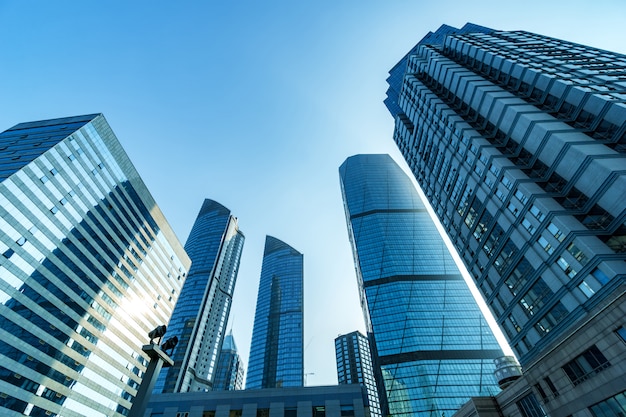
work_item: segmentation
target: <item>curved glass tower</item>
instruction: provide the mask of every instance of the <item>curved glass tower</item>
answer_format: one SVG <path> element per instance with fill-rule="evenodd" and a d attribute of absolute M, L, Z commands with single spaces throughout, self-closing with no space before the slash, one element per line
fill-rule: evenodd
<path fill-rule="evenodd" d="M 163 370 L 159 376 L 154 392 L 181 392 L 205 390 L 211 390 L 217 358 L 224 338 L 245 237 L 238 229 L 237 219 L 231 215 L 230 210 L 219 203 L 206 198 L 202 206 L 185 245 L 185 249 L 192 260 L 190 272 L 168 326 L 168 334 L 179 336 L 179 342 L 173 353 L 174 366 Z"/>
<path fill-rule="evenodd" d="M 246 389 L 303 386 L 303 255 L 287 244 L 271 236 L 267 236 L 266 240 L 256 308 L 246 384 Z"/>
<path fill-rule="evenodd" d="M 126 416 L 149 360 L 141 347 L 149 341 L 147 333 L 169 320 L 190 263 L 188 257 L 103 116 L 87 115 L 19 124 L 0 134 L 0 416 Z"/>
<path fill-rule="evenodd" d="M 440 417 L 444 413 L 451 416 L 469 397 L 496 394 L 499 390 L 493 377 L 494 359 L 504 355 L 410 180 L 388 155 L 357 155 L 347 159 L 339 169 L 350 239 L 352 244 L 361 301 L 371 347 L 383 415 Z"/>

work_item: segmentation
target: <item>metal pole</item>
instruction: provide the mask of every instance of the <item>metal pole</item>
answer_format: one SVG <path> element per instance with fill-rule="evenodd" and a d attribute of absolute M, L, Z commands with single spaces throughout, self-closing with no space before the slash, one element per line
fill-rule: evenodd
<path fill-rule="evenodd" d="M 147 353 L 150 358 L 150 361 L 138 390 L 137 394 L 134 399 L 128 417 L 143 417 L 145 413 L 150 397 L 158 376 L 162 368 L 172 366 L 174 362 L 157 344 L 150 344 L 142 346 L 142 350 Z"/>

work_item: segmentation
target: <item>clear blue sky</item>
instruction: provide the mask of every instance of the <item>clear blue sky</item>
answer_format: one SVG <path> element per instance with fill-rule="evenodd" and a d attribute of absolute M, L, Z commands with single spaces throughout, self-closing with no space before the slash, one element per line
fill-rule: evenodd
<path fill-rule="evenodd" d="M 274 235 L 305 254 L 305 369 L 308 385 L 336 384 L 333 340 L 338 334 L 364 328 L 357 296 L 356 282 L 339 187 L 337 168 L 348 156 L 359 153 L 390 153 L 398 161 L 402 161 L 392 140 L 393 122 L 382 103 L 385 96 L 387 71 L 424 35 L 444 23 L 459 27 L 468 21 L 501 30 L 527 30 L 623 53 L 626 49 L 626 2 L 621 0 L 575 1 L 393 1 L 251 1 L 229 2 L 205 1 L 0 1 L 0 132 L 20 122 L 98 112 L 103 112 L 183 244 L 204 198 L 218 200 L 237 216 L 246 239 L 231 319 L 235 339 L 246 365 L 265 235 Z"/>

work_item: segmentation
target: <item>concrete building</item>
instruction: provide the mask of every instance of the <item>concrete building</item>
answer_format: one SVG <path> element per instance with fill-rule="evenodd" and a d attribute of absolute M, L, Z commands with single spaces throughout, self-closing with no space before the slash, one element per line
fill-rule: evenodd
<path fill-rule="evenodd" d="M 250 390 L 160 394 L 153 396 L 144 417 L 327 417 L 370 417 L 365 388 L 359 385 L 339 385 L 333 386 L 299 387 L 259 389 Z"/>
<path fill-rule="evenodd" d="M 103 116 L 87 115 L 19 124 L 0 134 L 0 416 L 127 416 L 148 361 L 141 348 L 149 341 L 148 332 L 168 322 L 189 268 L 190 260 Z"/>
<path fill-rule="evenodd" d="M 446 26 L 426 36 L 390 71 L 387 106 L 395 121 L 394 139 L 520 361 L 530 391 L 550 416 L 601 416 L 594 410 L 625 396 L 626 388 L 624 373 L 626 346 L 621 336 L 625 323 L 623 312 L 626 271 L 626 155 L 625 56 L 594 48 L 523 31 L 500 31 L 469 24 L 459 30 Z M 593 331 L 590 321 L 602 326 Z"/>

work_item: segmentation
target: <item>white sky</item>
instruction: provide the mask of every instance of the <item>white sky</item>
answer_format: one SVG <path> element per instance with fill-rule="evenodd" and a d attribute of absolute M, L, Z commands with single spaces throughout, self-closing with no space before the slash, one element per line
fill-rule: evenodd
<path fill-rule="evenodd" d="M 246 241 L 230 320 L 236 342 L 246 366 L 265 236 L 270 233 L 305 254 L 305 369 L 308 385 L 336 384 L 333 339 L 340 334 L 364 328 L 339 187 L 338 166 L 349 156 L 359 153 L 388 153 L 403 164 L 392 140 L 393 121 L 384 106 L 387 72 L 423 35 L 445 23 L 459 28 L 467 21 L 500 30 L 526 30 L 618 52 L 626 53 L 626 1 L 471 1 L 345 0 L 241 2 L 193 1 L 78 2 L 74 1 L 0 1 L 0 131 L 22 122 L 102 111 L 183 244 L 204 198 L 211 198 L 227 206 L 237 216 Z"/>

